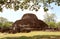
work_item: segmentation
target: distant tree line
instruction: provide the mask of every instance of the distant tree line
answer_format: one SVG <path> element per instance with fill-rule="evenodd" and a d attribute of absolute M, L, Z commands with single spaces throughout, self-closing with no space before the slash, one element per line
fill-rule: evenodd
<path fill-rule="evenodd" d="M 6 18 L 0 17 L 0 27 L 7 27 L 12 26 L 12 24 L 13 22 L 8 21 Z"/>
<path fill-rule="evenodd" d="M 48 24 L 48 28 L 54 29 L 55 28 L 59 30 L 60 30 L 60 22 L 56 22 L 56 15 L 54 13 L 50 14 L 46 12 L 44 16 L 44 22 Z"/>

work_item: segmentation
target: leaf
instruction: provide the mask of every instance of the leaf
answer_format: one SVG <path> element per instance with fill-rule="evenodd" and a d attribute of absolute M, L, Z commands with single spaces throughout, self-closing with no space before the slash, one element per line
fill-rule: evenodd
<path fill-rule="evenodd" d="M 2 0 L 0 0 L 0 4 L 2 4 L 3 6 L 4 2 L 3 0 Z"/>
<path fill-rule="evenodd" d="M 23 5 L 20 5 L 20 8 L 23 9 Z"/>
<path fill-rule="evenodd" d="M 17 11 L 15 10 L 19 10 L 19 6 L 17 5 L 18 6 L 14 6 L 14 10 Z"/>
<path fill-rule="evenodd" d="M 24 8 L 24 9 L 28 9 L 29 5 L 25 5 Z"/>
<path fill-rule="evenodd" d="M 2 8 L 0 6 L 0 12 L 2 12 Z"/>
<path fill-rule="evenodd" d="M 60 3 L 58 3 L 58 6 L 60 6 Z"/>
<path fill-rule="evenodd" d="M 45 7 L 43 8 L 45 12 L 48 11 L 48 8 Z"/>

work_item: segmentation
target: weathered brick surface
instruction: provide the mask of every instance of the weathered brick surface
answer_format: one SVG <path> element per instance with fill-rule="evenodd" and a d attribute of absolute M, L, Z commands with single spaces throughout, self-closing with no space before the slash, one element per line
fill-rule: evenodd
<path fill-rule="evenodd" d="M 37 15 L 31 14 L 24 14 L 22 18 L 22 19 L 18 20 L 14 23 L 13 24 L 12 28 L 13 26 L 12 30 L 15 32 L 29 32 L 33 30 L 46 30 L 48 27 L 48 25 L 41 20 L 40 20 L 35 16 Z"/>

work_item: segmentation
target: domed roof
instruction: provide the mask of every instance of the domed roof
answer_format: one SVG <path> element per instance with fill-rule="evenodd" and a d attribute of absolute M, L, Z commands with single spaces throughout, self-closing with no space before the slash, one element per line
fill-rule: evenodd
<path fill-rule="evenodd" d="M 28 14 L 24 14 L 22 18 L 23 19 L 30 19 L 37 20 L 38 19 L 36 15 L 35 14 L 27 13 Z"/>

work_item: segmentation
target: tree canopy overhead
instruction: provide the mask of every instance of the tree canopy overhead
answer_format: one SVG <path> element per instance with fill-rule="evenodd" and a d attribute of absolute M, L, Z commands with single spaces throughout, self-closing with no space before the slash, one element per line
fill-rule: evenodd
<path fill-rule="evenodd" d="M 54 2 L 56 6 L 57 5 L 60 6 L 60 0 L 0 0 L 0 11 L 2 12 L 4 7 L 14 9 L 16 11 L 20 9 L 22 10 L 26 9 L 38 11 L 39 10 L 41 6 L 40 3 L 42 3 L 44 8 L 43 7 L 44 11 L 48 11 L 48 7 L 50 7 L 50 4 Z M 31 5 L 31 3 L 32 3 L 32 4 Z"/>

